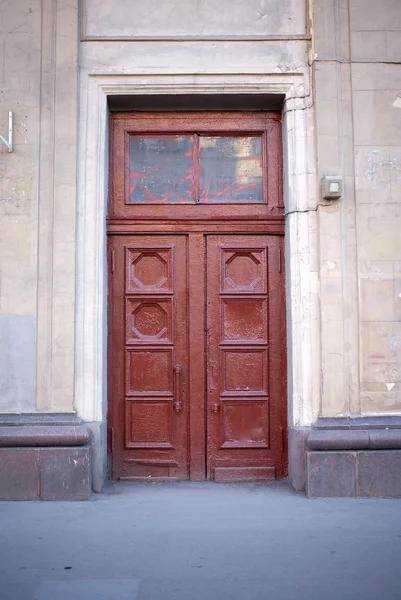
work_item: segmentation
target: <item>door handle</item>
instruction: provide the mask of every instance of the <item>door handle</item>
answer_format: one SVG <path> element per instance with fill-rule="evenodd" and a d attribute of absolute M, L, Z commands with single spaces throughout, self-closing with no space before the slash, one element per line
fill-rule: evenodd
<path fill-rule="evenodd" d="M 218 370 L 216 362 L 211 362 L 210 365 L 209 384 L 209 392 L 211 395 L 215 389 L 216 391 L 217 387 L 217 380 L 216 382 Z"/>
<path fill-rule="evenodd" d="M 218 403 L 213 403 L 211 406 L 212 412 L 216 414 L 220 411 L 220 404 Z"/>
<path fill-rule="evenodd" d="M 180 382 L 181 366 L 177 364 L 174 368 L 175 378 L 175 394 L 174 409 L 176 413 L 177 413 L 181 412 L 182 408 L 182 404 L 180 398 Z"/>

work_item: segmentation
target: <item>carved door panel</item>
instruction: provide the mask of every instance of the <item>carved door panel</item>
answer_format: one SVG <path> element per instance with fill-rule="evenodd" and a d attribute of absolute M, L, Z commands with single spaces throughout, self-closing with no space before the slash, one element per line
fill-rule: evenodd
<path fill-rule="evenodd" d="M 280 272 L 282 239 L 278 236 L 228 235 L 224 236 L 208 236 L 207 241 L 207 459 L 208 477 L 217 481 L 268 480 L 282 475 L 282 455 L 283 449 L 282 426 L 284 398 L 282 349 L 285 343 L 282 318 L 283 298 Z"/>
<path fill-rule="evenodd" d="M 186 236 L 168 236 L 136 235 L 114 237 L 110 239 L 112 281 L 109 300 L 110 329 L 109 376 L 110 429 L 112 458 L 112 477 L 123 479 L 188 479 L 187 425 L 189 410 L 186 404 L 188 383 L 187 320 L 187 267 Z"/>

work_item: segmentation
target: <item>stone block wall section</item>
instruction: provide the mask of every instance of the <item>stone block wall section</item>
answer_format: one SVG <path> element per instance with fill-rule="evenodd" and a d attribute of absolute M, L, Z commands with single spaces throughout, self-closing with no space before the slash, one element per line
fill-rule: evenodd
<path fill-rule="evenodd" d="M 14 112 L 14 152 L 10 154 L 4 144 L 0 142 L 0 365 L 0 411 L 13 411 L 36 410 L 36 338 L 37 280 L 38 206 L 38 168 L 40 101 L 40 67 L 41 61 L 40 38 L 41 9 L 39 0 L 19 3 L 18 7 L 11 1 L 2 3 L 0 9 L 0 134 L 8 140 L 8 111 Z"/>
<path fill-rule="evenodd" d="M 4 500 L 43 499 L 88 499 L 91 487 L 90 435 L 88 430 L 74 415 L 75 266 L 76 192 L 78 94 L 78 3 L 62 0 L 23 0 L 16 2 L 5 0 L 0 7 L 0 42 L 1 66 L 0 125 L 4 134 L 9 110 L 14 112 L 14 153 L 9 153 L 3 145 L 0 152 L 0 498 Z M 66 411 L 70 413 L 66 423 L 62 413 Z"/>
<path fill-rule="evenodd" d="M 309 497 L 401 497 L 401 418 L 401 417 L 360 417 L 351 419 L 344 418 L 328 419 L 320 418 L 307 438 L 307 493 Z"/>
<path fill-rule="evenodd" d="M 401 12 L 398 0 L 389 0 L 379 4 L 371 0 L 320 0 L 313 3 L 313 58 L 318 176 L 340 174 L 344 176 L 345 190 L 343 199 L 330 211 L 320 209 L 319 218 L 322 388 L 320 415 L 331 419 L 327 429 L 312 432 L 306 438 L 306 489 L 309 496 L 399 496 L 401 492 L 400 430 L 375 430 L 380 424 L 373 415 L 394 415 L 382 418 L 388 427 L 398 427 L 401 410 L 401 369 L 399 268 L 401 257 L 401 172 L 400 168 L 401 112 L 401 62 L 394 54 L 394 43 L 401 44 Z M 365 424 L 370 429 L 362 432 L 354 418 L 348 423 L 349 431 L 343 432 L 344 416 L 371 415 Z"/>
<path fill-rule="evenodd" d="M 45 0 L 19 1 L 5 0 L 0 6 L 1 60 L 0 75 L 2 92 L 0 96 L 0 124 L 2 135 L 6 133 L 8 112 L 14 112 L 14 152 L 10 154 L 2 143 L 0 150 L 0 360 L 5 367 L 0 374 L 0 412 L 22 412 L 36 410 L 73 411 L 74 379 L 76 171 L 77 156 L 78 72 L 78 2 Z"/>
<path fill-rule="evenodd" d="M 401 229 L 401 107 L 401 65 L 399 59 L 394 60 L 393 49 L 396 38 L 401 45 L 401 13 L 398 0 L 387 0 L 383 3 L 357 0 L 320 0 L 314 3 L 314 70 L 318 176 L 337 173 L 344 176 L 345 186 L 344 198 L 331 211 L 321 210 L 319 214 L 321 302 L 322 324 L 322 386 L 320 414 L 327 417 L 350 414 L 401 413 L 401 297 L 400 293 Z"/>
<path fill-rule="evenodd" d="M 46 412 L 27 415 L 11 415 L 0 417 L 0 500 L 88 500 L 91 490 L 90 431 L 75 415 L 69 414 L 50 415 Z"/>

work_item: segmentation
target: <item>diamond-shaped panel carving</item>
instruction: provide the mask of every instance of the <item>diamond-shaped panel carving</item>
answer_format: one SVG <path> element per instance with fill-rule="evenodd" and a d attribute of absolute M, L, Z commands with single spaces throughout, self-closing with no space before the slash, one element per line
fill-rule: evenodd
<path fill-rule="evenodd" d="M 134 326 L 139 334 L 145 337 L 159 337 L 167 330 L 167 315 L 163 309 L 157 304 L 141 304 L 134 313 Z"/>
<path fill-rule="evenodd" d="M 168 298 L 157 298 L 157 300 L 146 299 L 127 298 L 126 327 L 126 333 L 127 343 L 156 342 L 166 343 L 172 341 L 172 329 L 171 325 L 172 321 L 172 300 Z"/>
<path fill-rule="evenodd" d="M 256 292 L 265 292 L 266 270 L 266 254 L 264 249 L 234 249 L 230 250 L 224 250 L 222 254 L 222 270 L 223 276 L 222 287 L 222 291 L 245 292 L 243 291 Z"/>
<path fill-rule="evenodd" d="M 171 291 L 172 281 L 171 282 L 172 267 L 171 263 L 172 255 L 171 249 L 151 249 L 143 251 L 139 249 L 129 248 L 127 257 L 128 261 L 127 288 L 127 292 L 157 293 Z"/>
<path fill-rule="evenodd" d="M 235 254 L 226 262 L 226 277 L 234 287 L 244 289 L 249 289 L 255 286 L 260 280 L 260 262 L 251 254 Z"/>
<path fill-rule="evenodd" d="M 164 259 L 163 259 L 157 254 L 141 254 L 134 262 L 132 266 L 132 274 L 139 287 L 155 287 L 160 288 L 167 278 L 167 265 Z"/>

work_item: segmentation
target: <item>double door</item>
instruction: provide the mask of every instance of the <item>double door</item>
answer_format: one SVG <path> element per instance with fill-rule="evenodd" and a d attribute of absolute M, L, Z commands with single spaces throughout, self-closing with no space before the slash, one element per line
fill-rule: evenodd
<path fill-rule="evenodd" d="M 111 258 L 109 293 L 109 447 L 112 478 L 126 480 L 176 480 L 255 481 L 272 479 L 285 475 L 285 378 L 284 289 L 282 267 L 283 237 L 279 235 L 227 234 L 198 232 L 172 234 L 139 234 L 114 235 L 109 238 L 109 251 Z"/>

